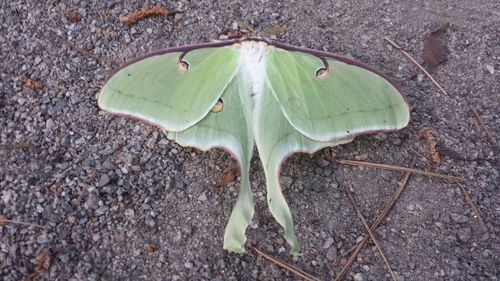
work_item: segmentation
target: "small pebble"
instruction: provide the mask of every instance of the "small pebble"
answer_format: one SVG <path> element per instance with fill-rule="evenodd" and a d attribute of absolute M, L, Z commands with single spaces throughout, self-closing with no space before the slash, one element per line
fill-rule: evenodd
<path fill-rule="evenodd" d="M 110 179 L 108 175 L 106 174 L 102 174 L 100 178 L 99 179 L 97 186 L 100 187 L 102 187 L 106 185 L 110 182 Z"/>
<path fill-rule="evenodd" d="M 198 196 L 197 200 L 201 202 L 204 202 L 208 200 L 206 199 L 208 199 L 206 194 L 204 193 L 202 193 L 202 194 Z"/>
<path fill-rule="evenodd" d="M 334 239 L 330 237 L 331 238 L 328 238 L 325 242 L 323 246 L 323 249 L 327 249 L 334 243 Z"/>
<path fill-rule="evenodd" d="M 177 12 L 174 17 L 175 20 L 178 21 L 179 21 L 183 18 L 184 14 L 185 13 L 181 13 Z"/>
<path fill-rule="evenodd" d="M 452 213 L 451 215 L 450 213 L 450 217 L 452 221 L 453 222 L 459 224 L 463 224 L 469 221 L 469 219 L 464 215 L 456 213 Z"/>
<path fill-rule="evenodd" d="M 357 281 L 362 281 L 366 280 L 365 276 L 361 273 L 356 273 L 353 277 L 354 280 Z"/>
<path fill-rule="evenodd" d="M 472 231 L 471 228 L 467 227 L 465 227 L 458 230 L 458 235 L 459 239 L 463 242 L 467 242 L 470 239 Z"/>
<path fill-rule="evenodd" d="M 493 251 L 489 249 L 487 249 L 482 252 L 482 256 L 485 258 L 488 258 L 493 256 Z"/>
<path fill-rule="evenodd" d="M 327 252 L 327 255 L 326 256 L 329 261 L 333 261 L 337 259 L 338 257 L 338 252 L 336 247 L 330 247 Z"/>
<path fill-rule="evenodd" d="M 487 64 L 486 63 L 485 68 L 488 72 L 489 73 L 492 75 L 494 74 L 495 70 L 493 66 L 491 65 Z"/>
<path fill-rule="evenodd" d="M 318 158 L 316 162 L 319 166 L 323 168 L 327 167 L 330 163 L 330 162 L 325 159 L 321 157 L 319 158 Z"/>
<path fill-rule="evenodd" d="M 126 216 L 131 218 L 134 217 L 135 213 L 133 209 L 127 209 L 126 208 L 125 213 Z"/>
<path fill-rule="evenodd" d="M 185 262 L 187 263 L 184 263 L 184 267 L 187 269 L 192 269 L 193 267 L 193 263 L 189 262 Z"/>
<path fill-rule="evenodd" d="M 291 186 L 293 181 L 292 178 L 291 178 L 287 176 L 282 176 L 280 177 L 280 181 L 282 188 L 284 188 L 285 189 L 290 187 Z"/>

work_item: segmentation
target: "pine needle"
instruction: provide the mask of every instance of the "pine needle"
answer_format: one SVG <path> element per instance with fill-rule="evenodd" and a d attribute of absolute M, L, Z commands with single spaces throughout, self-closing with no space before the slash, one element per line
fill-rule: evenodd
<path fill-rule="evenodd" d="M 376 229 L 385 218 L 388 213 L 392 208 L 402 192 L 408 181 L 411 174 L 411 172 L 407 172 L 401 183 L 398 188 L 394 193 L 391 198 L 386 205 L 375 221 L 372 225 L 370 229 L 373 233 Z M 369 238 L 369 235 L 365 235 L 361 241 L 355 246 L 354 251 L 347 262 L 344 266 L 339 274 L 335 279 L 335 281 L 341 280 L 346 274 L 352 264 L 356 258 L 358 254 Z"/>
<path fill-rule="evenodd" d="M 396 281 L 397 280 L 395 275 L 384 253 L 382 249 L 370 228 L 367 223 L 361 211 L 358 206 L 357 206 L 351 193 L 349 189 L 350 188 L 345 188 L 347 194 L 358 216 L 362 222 L 372 241 L 373 241 L 379 252 L 394 281 Z"/>
<path fill-rule="evenodd" d="M 308 273 L 294 267 L 286 263 L 267 254 L 261 251 L 255 247 L 251 246 L 252 251 L 253 250 L 266 259 L 279 266 L 295 274 L 308 281 L 319 281 L 319 279 L 315 277 Z"/>
<path fill-rule="evenodd" d="M 472 199 L 466 189 L 464 184 L 457 181 L 455 181 L 455 182 L 461 189 L 464 194 L 466 200 L 470 207 L 477 217 L 481 226 L 486 233 L 488 231 L 486 226 L 477 206 Z"/>
<path fill-rule="evenodd" d="M 6 219 L 0 218 L 0 225 L 5 225 L 3 224 L 9 223 L 21 225 L 36 227 L 40 228 L 44 228 L 44 229 L 48 228 L 48 227 L 37 224 L 25 222 L 13 220 Z"/>
<path fill-rule="evenodd" d="M 495 143 L 495 138 L 493 136 L 484 125 L 480 116 L 476 108 L 474 107 L 472 107 L 472 110 L 478 122 L 480 127 L 483 129 L 490 140 L 491 141 L 494 143 Z"/>
<path fill-rule="evenodd" d="M 430 172 L 405 167 L 376 163 L 359 161 L 340 159 L 335 159 L 335 161 L 341 164 L 345 164 L 350 165 L 366 167 L 377 168 L 387 170 L 403 172 L 410 172 L 416 174 L 427 176 L 440 178 L 452 181 L 464 182 L 465 181 L 461 178 L 453 176 Z"/>
<path fill-rule="evenodd" d="M 430 73 L 425 70 L 412 56 L 401 47 L 387 37 L 384 37 L 384 39 L 397 49 L 411 61 L 428 77 L 445 96 L 449 96 L 449 95 L 439 83 L 434 79 Z"/>

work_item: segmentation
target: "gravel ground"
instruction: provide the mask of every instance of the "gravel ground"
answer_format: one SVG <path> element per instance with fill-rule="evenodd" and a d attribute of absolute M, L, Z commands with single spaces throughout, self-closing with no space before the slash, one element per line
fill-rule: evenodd
<path fill-rule="evenodd" d="M 282 170 L 285 193 L 293 212 L 303 256 L 292 257 L 277 225 L 266 207 L 263 172 L 258 159 L 254 159 L 251 179 L 257 206 L 256 218 L 248 231 L 249 241 L 262 250 L 322 279 L 333 279 L 349 256 L 348 251 L 365 232 L 343 189 L 352 187 L 358 205 L 369 222 L 373 221 L 404 176 L 400 173 L 340 165 L 331 160 L 335 157 L 410 166 L 413 158 L 412 149 L 430 155 L 426 142 L 418 137 L 423 128 L 433 128 L 442 163 L 437 169 L 418 157 L 415 168 L 461 176 L 485 222 L 487 231 L 482 228 L 458 185 L 433 178 L 412 175 L 405 191 L 375 234 L 399 280 L 499 280 L 499 145 L 485 134 L 485 127 L 495 139 L 500 132 L 500 48 L 500 18 L 498 1 L 447 0 L 439 1 L 289 1 L 170 1 L 160 3 L 179 12 L 175 15 L 150 17 L 131 25 L 120 23 L 119 15 L 159 1 L 75 1 L 0 1 L 0 214 L 8 219 L 41 225 L 45 228 L 14 223 L 0 223 L 0 280 L 36 279 L 37 271 L 41 280 L 294 280 L 299 278 L 251 252 L 243 255 L 229 254 L 222 250 L 223 231 L 237 195 L 237 181 L 221 188 L 213 187 L 219 174 L 236 162 L 220 149 L 204 153 L 188 148 L 183 148 L 165 139 L 158 129 L 133 120 L 111 116 L 97 109 L 96 96 L 106 77 L 116 66 L 112 61 L 122 61 L 156 49 L 224 38 L 223 32 L 248 28 L 241 20 L 256 29 L 254 35 L 268 37 L 286 43 L 349 55 L 381 69 L 401 84 L 413 109 L 411 126 L 399 132 L 361 137 L 346 146 L 325 149 L 313 155 L 297 154 L 288 159 Z M 422 43 L 426 35 L 446 21 L 452 23 L 447 33 L 449 60 L 433 71 L 434 76 L 451 95 L 445 96 L 406 59 L 382 39 L 386 35 L 395 40 L 421 61 Z M 368 243 L 351 267 L 347 280 L 391 280 L 374 244 Z M 49 252 L 52 259 L 44 266 L 36 257 Z M 41 87 L 25 85 L 28 78 L 42 83 Z M 73 10 L 80 19 L 67 17 L 68 10 Z M 472 112 L 477 109 L 482 121 L 482 126 Z"/>

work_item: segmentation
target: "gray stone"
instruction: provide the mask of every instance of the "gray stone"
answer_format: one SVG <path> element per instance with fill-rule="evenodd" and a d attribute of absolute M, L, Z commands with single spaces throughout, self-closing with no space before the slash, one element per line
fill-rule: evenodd
<path fill-rule="evenodd" d="M 108 175 L 106 174 L 102 174 L 99 179 L 98 183 L 97 184 L 98 187 L 102 187 L 106 185 L 110 182 L 110 179 Z"/>
<path fill-rule="evenodd" d="M 323 249 L 327 249 L 334 243 L 334 239 L 330 237 L 331 238 L 328 238 L 325 242 L 323 246 Z"/>
<path fill-rule="evenodd" d="M 338 252 L 336 247 L 329 247 L 328 252 L 327 250 L 327 254 L 326 256 L 329 261 L 333 261 L 337 259 L 338 257 Z"/>
<path fill-rule="evenodd" d="M 313 191 L 319 193 L 323 192 L 325 190 L 324 185 L 324 184 L 317 181 L 313 181 L 310 186 L 310 187 L 312 190 Z"/>
<path fill-rule="evenodd" d="M 113 154 L 114 153 L 114 149 L 112 148 L 106 148 L 104 149 L 99 151 L 99 155 L 100 154 L 104 156 L 109 156 Z"/>
<path fill-rule="evenodd" d="M 101 216 L 106 214 L 109 210 L 110 209 L 106 206 L 102 206 L 100 207 L 95 211 L 96 215 Z"/>
<path fill-rule="evenodd" d="M 285 176 L 281 176 L 280 178 L 280 182 L 282 187 L 283 188 L 285 189 L 290 187 L 292 185 L 293 181 L 293 179 L 289 177 Z"/>
<path fill-rule="evenodd" d="M 316 162 L 319 166 L 323 168 L 327 167 L 330 163 L 330 162 L 325 159 L 321 157 L 319 157 Z"/>
<path fill-rule="evenodd" d="M 465 228 L 460 228 L 458 231 L 458 235 L 459 239 L 463 242 L 467 242 L 470 239 L 472 232 L 471 228 L 467 227 L 463 227 Z"/>
<path fill-rule="evenodd" d="M 353 280 L 356 281 L 365 281 L 366 279 L 364 275 L 365 274 L 360 273 L 356 273 L 355 275 L 354 273 Z"/>
<path fill-rule="evenodd" d="M 149 215 L 149 214 L 145 216 L 145 224 L 150 227 L 155 227 L 156 223 L 154 219 L 151 215 Z"/>
<path fill-rule="evenodd" d="M 463 224 L 469 221 L 469 219 L 464 215 L 456 213 L 452 213 L 451 215 L 450 213 L 450 217 L 452 221 L 453 222 L 459 224 Z"/>
<path fill-rule="evenodd" d="M 129 208 L 124 211 L 126 212 L 124 212 L 127 217 L 132 218 L 135 216 L 135 211 L 132 209 Z"/>
<path fill-rule="evenodd" d="M 86 207 L 89 209 L 97 209 L 99 206 L 99 197 L 97 193 L 95 192 L 90 192 L 86 202 Z"/>
<path fill-rule="evenodd" d="M 192 269 L 193 267 L 193 263 L 191 262 L 186 262 L 185 264 L 184 262 L 184 267 L 187 269 Z"/>
<path fill-rule="evenodd" d="M 102 167 L 107 170 L 112 170 L 116 169 L 116 166 L 113 164 L 114 163 L 108 160 L 107 160 L 103 162 Z"/>

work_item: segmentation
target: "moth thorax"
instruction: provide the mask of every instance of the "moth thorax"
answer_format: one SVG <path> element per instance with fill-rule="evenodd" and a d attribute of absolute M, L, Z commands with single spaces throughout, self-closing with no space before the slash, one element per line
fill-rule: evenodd
<path fill-rule="evenodd" d="M 266 55 L 270 48 L 270 47 L 267 43 L 260 41 L 244 41 L 241 43 L 240 64 L 240 68 L 242 72 L 243 80 L 248 83 L 247 85 L 250 91 L 250 96 L 254 98 L 258 97 L 262 93 L 266 77 Z"/>

